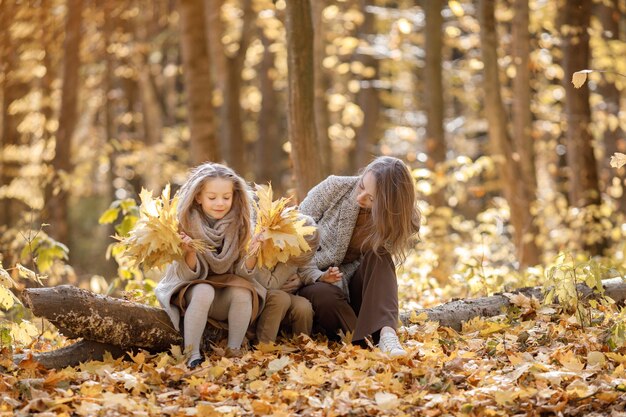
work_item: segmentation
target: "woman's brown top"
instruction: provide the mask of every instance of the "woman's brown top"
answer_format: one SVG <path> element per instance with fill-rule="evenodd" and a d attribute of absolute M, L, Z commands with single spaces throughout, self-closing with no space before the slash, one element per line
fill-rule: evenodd
<path fill-rule="evenodd" d="M 360 208 L 357 219 L 348 247 L 343 263 L 348 263 L 359 259 L 363 253 L 370 249 L 371 246 L 367 240 L 371 230 L 372 218 L 370 209 Z"/>

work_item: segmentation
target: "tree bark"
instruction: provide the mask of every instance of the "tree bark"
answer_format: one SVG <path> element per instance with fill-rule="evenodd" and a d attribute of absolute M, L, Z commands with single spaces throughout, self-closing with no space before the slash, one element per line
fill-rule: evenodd
<path fill-rule="evenodd" d="M 86 362 L 92 360 L 102 360 L 107 351 L 114 357 L 121 357 L 127 352 L 118 346 L 112 345 L 86 340 L 81 340 L 69 346 L 51 351 L 45 352 L 41 352 L 33 354 L 33 359 L 48 369 L 61 369 L 70 366 L 77 366 L 82 362 Z M 27 355 L 22 354 L 18 355 L 14 355 L 13 360 L 18 365 L 21 361 L 29 359 Z"/>
<path fill-rule="evenodd" d="M 78 117 L 78 100 L 81 32 L 83 1 L 79 0 L 68 0 L 64 48 L 65 53 L 59 122 L 56 140 L 55 155 L 52 161 L 55 179 L 46 189 L 46 203 L 47 209 L 46 222 L 50 224 L 49 234 L 60 242 L 69 243 L 70 229 L 68 218 L 68 209 L 69 193 L 63 177 L 71 175 L 72 168 L 71 157 L 71 143 Z"/>
<path fill-rule="evenodd" d="M 431 171 L 435 172 L 439 166 L 445 162 L 446 156 L 446 148 L 444 128 L 444 111 L 442 69 L 442 52 L 443 46 L 442 33 L 443 19 L 442 14 L 443 0 L 425 0 L 424 4 L 426 25 L 425 30 L 426 41 L 425 46 L 426 53 L 425 64 L 425 85 L 426 107 L 428 115 L 426 133 L 427 131 L 426 146 L 428 154 L 427 166 Z M 445 205 L 443 190 L 434 192 L 430 197 L 431 203 L 436 207 Z"/>
<path fill-rule="evenodd" d="M 137 73 L 137 80 L 138 84 L 145 137 L 144 143 L 146 144 L 146 157 L 151 161 L 155 161 L 155 163 L 149 164 L 144 180 L 146 188 L 158 193 L 161 183 L 159 174 L 161 169 L 156 158 L 156 146 L 162 141 L 163 121 L 163 113 L 150 70 L 150 65 L 146 56 L 150 51 L 147 30 L 147 26 L 148 22 L 145 16 L 140 15 L 140 21 L 136 26 L 135 30 L 137 39 L 136 47 L 131 57 L 131 62 Z M 135 5 L 139 8 L 139 3 Z"/>
<path fill-rule="evenodd" d="M 313 0 L 311 4 L 313 31 L 314 89 L 315 102 L 314 100 L 316 132 L 317 141 L 320 152 L 320 157 L 322 165 L 322 172 L 323 176 L 329 175 L 332 171 L 332 154 L 331 145 L 328 133 L 330 123 L 329 121 L 328 106 L 326 97 L 329 83 L 329 78 L 323 66 L 323 61 L 326 55 L 326 40 L 323 22 L 323 12 L 327 4 L 327 0 Z"/>
<path fill-rule="evenodd" d="M 365 167 L 372 159 L 376 152 L 376 146 L 381 134 L 381 130 L 379 126 L 379 116 L 381 109 L 381 104 L 378 90 L 375 88 L 374 83 L 378 78 L 379 74 L 379 64 L 377 59 L 371 55 L 361 54 L 357 58 L 366 67 L 371 67 L 375 69 L 375 73 L 368 80 L 362 80 L 360 89 L 357 96 L 357 102 L 363 113 L 363 124 L 356 130 L 356 139 L 354 157 L 351 172 L 355 173 L 361 168 Z M 360 29 L 360 37 L 364 38 L 369 34 L 375 33 L 375 15 L 365 11 L 367 4 L 371 3 L 371 0 L 366 0 L 361 2 L 364 13 L 364 21 Z"/>
<path fill-rule="evenodd" d="M 534 141 L 532 134 L 532 115 L 530 106 L 531 100 L 530 71 L 530 53 L 531 41 L 529 29 L 529 7 L 528 0 L 515 0 L 514 5 L 515 12 L 512 24 L 513 56 L 516 71 L 513 80 L 513 138 L 515 145 L 516 153 L 519 157 L 521 170 L 524 180 L 519 185 L 526 187 L 526 193 L 534 199 L 536 195 L 536 187 L 537 181 L 534 160 L 535 160 Z"/>
<path fill-rule="evenodd" d="M 512 305 L 507 297 L 501 294 L 474 299 L 453 301 L 433 308 L 420 310 L 415 310 L 416 315 L 425 312 L 431 321 L 438 321 L 440 326 L 449 327 L 460 331 L 463 323 L 475 317 L 491 317 L 502 314 L 504 310 Z M 603 280 L 604 294 L 619 303 L 626 300 L 626 282 L 621 278 L 614 278 Z M 510 292 L 514 294 L 520 293 L 530 298 L 535 298 L 540 301 L 543 300 L 543 287 L 531 287 Z M 592 289 L 583 284 L 578 284 L 577 288 L 582 299 L 592 299 L 597 297 Z M 400 320 L 406 325 L 410 325 L 410 317 L 413 312 L 405 312 L 400 315 Z"/>
<path fill-rule="evenodd" d="M 302 201 L 309 190 L 323 179 L 322 163 L 318 144 L 315 124 L 314 105 L 315 98 L 314 94 L 313 31 L 311 15 L 311 9 L 309 0 L 294 0 L 286 2 L 287 61 L 288 69 L 288 134 L 291 145 L 291 157 L 294 168 L 294 175 L 296 179 L 298 200 Z"/>
<path fill-rule="evenodd" d="M 258 69 L 260 88 L 262 100 L 258 126 L 258 139 L 256 143 L 255 180 L 260 183 L 270 181 L 276 195 L 282 195 L 284 191 L 282 184 L 281 177 L 284 170 L 284 156 L 280 140 L 279 116 L 278 111 L 280 99 L 274 88 L 274 82 L 269 73 L 275 65 L 275 55 L 270 49 L 272 41 L 261 32 L 260 37 L 264 47 L 263 58 Z"/>
<path fill-rule="evenodd" d="M 626 171 L 625 167 L 618 170 L 610 166 L 610 157 L 616 152 L 623 150 L 625 138 L 625 131 L 618 122 L 614 127 L 609 123 L 605 123 L 605 128 L 603 132 L 605 153 L 601 165 L 602 190 L 611 187 L 613 182 L 620 181 L 621 196 L 612 194 L 620 211 L 626 214 L 626 185 L 622 179 Z M 610 65 L 596 69 L 609 70 L 614 70 L 617 65 L 617 61 L 623 57 L 611 55 L 610 43 L 619 41 L 621 12 L 617 0 L 608 0 L 610 1 L 594 4 L 602 25 L 602 36 L 610 58 Z M 616 74 L 605 73 L 598 88 L 603 100 L 604 109 L 608 116 L 619 120 L 621 94 L 615 83 Z"/>
<path fill-rule="evenodd" d="M 510 209 L 510 221 L 514 229 L 514 242 L 517 249 L 518 259 L 522 267 L 537 264 L 539 253 L 533 238 L 537 233 L 530 210 L 531 196 L 527 195 L 525 187 L 519 187 L 520 182 L 527 181 L 523 177 L 519 164 L 513 157 L 514 147 L 507 129 L 507 118 L 501 96 L 500 89 L 495 16 L 495 0 L 481 0 L 479 3 L 481 47 L 484 65 L 485 115 L 488 122 L 488 132 L 493 155 L 504 160 L 498 164 L 505 197 Z"/>
<path fill-rule="evenodd" d="M 592 142 L 593 138 L 589 129 L 591 116 L 589 101 L 589 90 L 587 82 L 578 90 L 572 83 L 571 79 L 574 72 L 588 68 L 590 56 L 588 27 L 590 22 L 592 0 L 569 0 L 563 9 L 563 18 L 561 24 L 561 34 L 563 38 L 563 66 L 564 72 L 563 83 L 566 93 L 565 110 L 567 122 L 566 140 L 567 146 L 567 162 L 570 173 L 569 190 L 570 201 L 576 207 L 584 207 L 591 204 L 600 204 L 600 196 L 596 163 Z"/>
<path fill-rule="evenodd" d="M 182 58 L 184 71 L 185 89 L 187 96 L 187 110 L 191 136 L 190 145 L 190 160 L 193 166 L 208 161 L 221 162 L 222 157 L 215 133 L 214 116 L 212 101 L 212 85 L 206 39 L 204 27 L 204 9 L 203 0 L 179 0 L 180 25 Z"/>

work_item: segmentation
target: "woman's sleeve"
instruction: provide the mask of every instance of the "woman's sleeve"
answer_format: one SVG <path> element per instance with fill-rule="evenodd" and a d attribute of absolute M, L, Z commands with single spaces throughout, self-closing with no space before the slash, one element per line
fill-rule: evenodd
<path fill-rule="evenodd" d="M 329 180 L 333 177 L 330 177 L 315 186 L 309 191 L 304 199 L 299 205 L 299 209 L 302 213 L 310 216 L 317 222 L 321 219 L 325 211 L 330 207 L 332 196 L 332 187 Z"/>
<path fill-rule="evenodd" d="M 343 273 L 343 279 L 347 281 L 348 283 L 358 268 L 360 264 L 360 260 L 356 260 L 354 261 L 349 263 L 343 264 L 339 266 L 339 270 Z"/>
<path fill-rule="evenodd" d="M 298 275 L 302 281 L 304 285 L 309 285 L 313 284 L 319 280 L 324 273 L 323 271 L 319 270 L 314 261 L 315 260 L 311 260 L 307 265 L 298 268 Z"/>
<path fill-rule="evenodd" d="M 280 289 L 294 273 L 296 273 L 297 268 L 287 263 L 279 263 L 272 271 L 266 268 L 258 267 L 255 273 L 255 278 L 261 285 L 267 289 Z"/>

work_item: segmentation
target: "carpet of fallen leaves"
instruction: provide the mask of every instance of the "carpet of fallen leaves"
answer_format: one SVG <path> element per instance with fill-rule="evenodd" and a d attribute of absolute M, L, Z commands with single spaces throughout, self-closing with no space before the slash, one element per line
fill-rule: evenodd
<path fill-rule="evenodd" d="M 513 309 L 500 316 L 488 319 L 476 318 L 458 332 L 416 316 L 413 325 L 401 328 L 401 336 L 409 353 L 406 358 L 388 359 L 376 349 L 364 349 L 350 344 L 325 342 L 304 337 L 249 349 L 242 358 L 225 358 L 217 348 L 198 369 L 189 370 L 179 349 L 154 355 L 140 351 L 125 359 L 110 358 L 60 370 L 46 370 L 30 359 L 15 366 L 9 355 L 4 355 L 0 364 L 0 416 L 116 416 L 120 415 L 143 416 L 347 416 L 360 415 L 423 416 L 586 415 L 626 415 L 626 356 L 623 351 L 612 351 L 606 346 L 607 324 L 583 328 L 568 316 L 559 314 L 556 307 L 542 306 L 535 300 L 516 296 Z"/>

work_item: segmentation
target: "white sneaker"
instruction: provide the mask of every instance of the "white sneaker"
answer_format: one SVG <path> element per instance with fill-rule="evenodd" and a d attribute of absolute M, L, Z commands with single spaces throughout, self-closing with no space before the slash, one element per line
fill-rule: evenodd
<path fill-rule="evenodd" d="M 407 352 L 402 347 L 396 333 L 394 332 L 388 332 L 381 336 L 378 345 L 379 349 L 384 353 L 391 357 L 399 357 L 406 356 Z"/>

